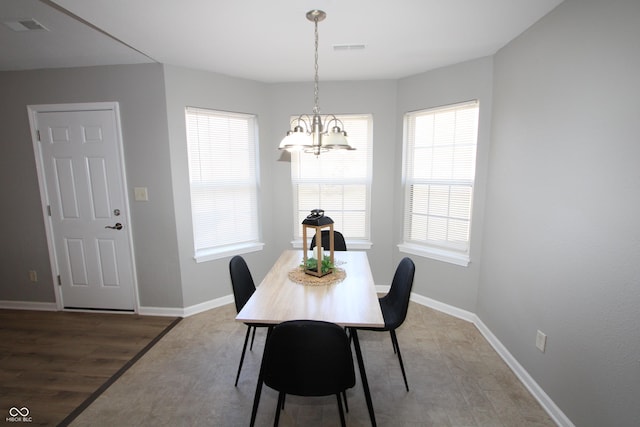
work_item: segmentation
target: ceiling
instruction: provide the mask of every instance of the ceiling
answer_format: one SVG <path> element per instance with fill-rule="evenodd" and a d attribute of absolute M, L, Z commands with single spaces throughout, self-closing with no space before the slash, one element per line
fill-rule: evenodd
<path fill-rule="evenodd" d="M 323 9 L 328 17 L 319 24 L 319 74 L 321 80 L 397 79 L 429 70 L 493 54 L 558 5 L 561 0 L 212 0 L 0 0 L 0 71 L 155 62 L 215 72 L 265 82 L 288 82 L 313 80 L 314 25 L 304 17 L 310 9 Z M 9 27 L 25 28 L 20 21 L 35 25 L 29 20 L 34 20 L 47 30 L 15 31 Z"/>

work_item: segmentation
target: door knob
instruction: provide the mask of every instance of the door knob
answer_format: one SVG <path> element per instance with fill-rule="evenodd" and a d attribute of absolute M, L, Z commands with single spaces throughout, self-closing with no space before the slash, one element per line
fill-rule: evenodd
<path fill-rule="evenodd" d="M 121 223 L 117 223 L 113 226 L 105 226 L 105 228 L 111 229 L 120 230 L 124 227 L 123 226 Z"/>

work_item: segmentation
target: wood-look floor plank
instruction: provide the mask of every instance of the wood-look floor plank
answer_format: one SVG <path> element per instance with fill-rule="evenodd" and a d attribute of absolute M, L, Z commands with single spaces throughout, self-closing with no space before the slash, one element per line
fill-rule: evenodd
<path fill-rule="evenodd" d="M 26 407 L 30 410 L 31 425 L 57 425 L 86 400 L 172 323 L 176 318 L 140 316 L 129 314 L 120 314 L 0 310 L 0 413 L 7 417 L 11 407 Z"/>

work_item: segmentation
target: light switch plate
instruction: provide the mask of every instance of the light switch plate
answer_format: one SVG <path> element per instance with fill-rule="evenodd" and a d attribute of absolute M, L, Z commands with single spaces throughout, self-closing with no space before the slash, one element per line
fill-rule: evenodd
<path fill-rule="evenodd" d="M 134 187 L 134 197 L 136 201 L 148 201 L 148 192 L 147 187 Z"/>
<path fill-rule="evenodd" d="M 539 330 L 537 331 L 536 342 L 536 346 L 540 351 L 544 353 L 546 348 L 546 341 L 547 337 L 544 333 Z"/>

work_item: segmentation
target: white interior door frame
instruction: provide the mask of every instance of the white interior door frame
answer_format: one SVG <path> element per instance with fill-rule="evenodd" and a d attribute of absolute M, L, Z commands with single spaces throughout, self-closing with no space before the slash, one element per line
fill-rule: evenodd
<path fill-rule="evenodd" d="M 131 258 L 134 301 L 134 312 L 139 313 L 139 300 L 136 265 L 131 220 L 124 155 L 124 151 L 120 117 L 119 102 L 95 102 L 89 103 L 53 104 L 31 105 L 27 106 L 40 191 L 43 218 L 45 226 L 50 264 L 53 280 L 54 293 L 58 310 L 64 310 L 62 292 L 57 279 L 60 275 L 57 252 L 55 246 L 52 222 L 49 214 L 50 198 L 48 194 L 41 146 L 38 139 L 37 118 L 38 113 L 107 110 L 113 111 L 115 121 L 117 145 L 119 156 L 124 207 L 124 219 L 129 226 L 120 231 L 127 233 Z"/>

